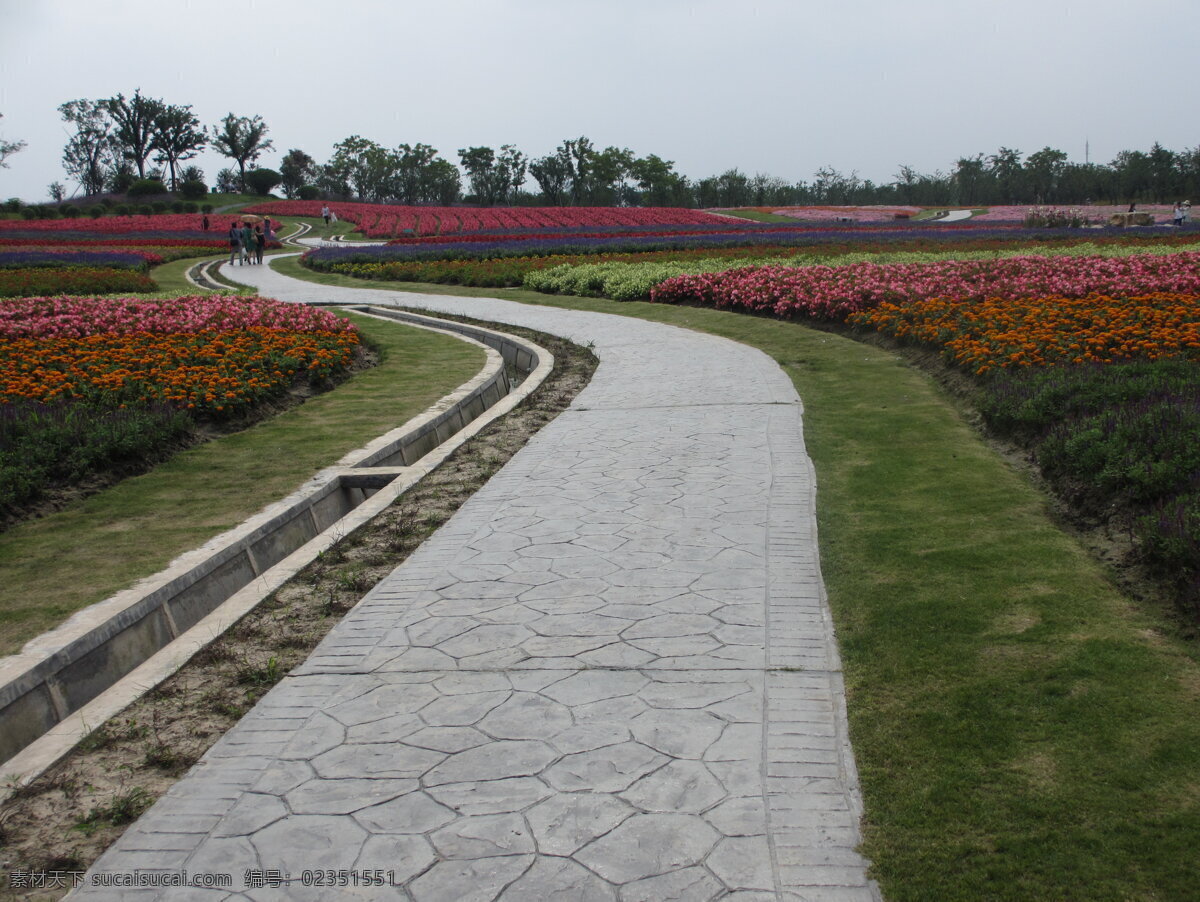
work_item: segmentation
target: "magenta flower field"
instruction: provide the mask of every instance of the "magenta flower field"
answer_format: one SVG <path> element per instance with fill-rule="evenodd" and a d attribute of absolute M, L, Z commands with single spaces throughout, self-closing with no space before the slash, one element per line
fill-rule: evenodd
<path fill-rule="evenodd" d="M 718 308 L 770 313 L 782 317 L 804 317 L 840 321 L 849 315 L 885 302 L 899 302 L 938 297 L 966 299 L 1031 297 L 1042 295 L 1080 297 L 1090 293 L 1113 294 L 1145 294 L 1158 291 L 1200 295 L 1200 253 L 1188 252 L 1162 255 L 1141 254 L 1124 257 L 1052 257 L 1026 256 L 980 261 L 947 260 L 928 263 L 894 264 L 859 263 L 842 266 L 755 266 L 714 273 L 683 275 L 667 280 L 651 291 L 651 300 L 662 303 L 691 303 Z"/>

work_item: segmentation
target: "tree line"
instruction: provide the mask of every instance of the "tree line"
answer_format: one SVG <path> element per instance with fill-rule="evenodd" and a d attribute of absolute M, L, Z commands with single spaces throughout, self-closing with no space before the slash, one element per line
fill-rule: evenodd
<path fill-rule="evenodd" d="M 743 206 L 846 205 L 983 206 L 998 204 L 1166 203 L 1200 194 L 1200 148 L 1176 152 L 1156 143 L 1147 151 L 1121 151 L 1109 164 L 1070 162 L 1065 152 L 1047 146 L 1028 155 L 1009 147 L 957 159 L 950 170 L 924 173 L 902 164 L 891 181 L 880 184 L 824 166 L 808 181 L 791 182 L 763 173 L 749 175 L 736 168 L 695 181 L 678 172 L 673 161 L 612 146 L 600 149 L 586 136 L 565 140 L 547 156 L 530 157 L 513 145 L 468 147 L 457 150 L 457 165 L 423 142 L 389 148 L 355 134 L 335 144 L 331 157 L 322 164 L 300 149 L 288 149 L 277 171 L 256 166 L 257 159 L 273 145 L 261 116 L 228 115 L 212 127 L 203 127 L 188 105 L 179 106 L 142 95 L 140 89 L 131 97 L 68 101 L 57 109 L 72 131 L 63 154 L 64 171 L 87 194 L 122 193 L 135 181 L 161 177 L 172 190 L 205 187 L 203 171 L 183 164 L 209 145 L 236 164 L 217 173 L 214 190 L 266 193 L 279 186 L 287 198 L 324 198 L 414 204 L 739 207 Z M 3 148 L 6 156 L 22 146 L 11 142 Z"/>
<path fill-rule="evenodd" d="M 291 149 L 283 159 L 281 187 L 287 197 L 318 196 L 411 203 L 529 204 L 587 206 L 655 206 L 718 207 L 828 205 L 986 206 L 1000 204 L 1077 205 L 1087 203 L 1170 202 L 1200 195 L 1200 148 L 1176 153 L 1156 143 L 1147 151 L 1121 151 L 1110 164 L 1069 162 L 1066 152 L 1048 147 L 1024 156 L 1019 150 L 1003 147 L 994 153 L 959 158 L 950 172 L 923 173 L 903 164 L 890 182 L 880 184 L 824 166 L 810 180 L 793 183 L 761 172 L 750 176 L 737 168 L 694 181 L 676 171 L 674 162 L 652 154 L 640 158 L 628 149 L 611 146 L 599 150 L 587 136 L 564 141 L 549 155 L 531 159 L 512 145 L 473 147 L 457 150 L 467 184 L 460 189 L 453 166 L 428 145 L 402 145 L 394 151 L 356 135 L 336 144 L 330 161 L 322 166 L 302 151 Z M 523 190 L 530 180 L 538 190 Z"/>
<path fill-rule="evenodd" d="M 139 88 L 129 99 L 120 93 L 111 98 L 71 100 L 57 107 L 70 132 L 63 152 L 62 163 L 67 176 L 77 182 L 84 194 L 124 193 L 138 180 L 162 180 L 171 191 L 200 187 L 199 194 L 207 192 L 203 173 L 198 167 L 182 165 L 209 145 L 238 165 L 237 172 L 227 168 L 217 178 L 228 190 L 247 190 L 249 167 L 273 145 L 261 116 L 245 117 L 230 113 L 217 124 L 206 129 L 188 105 L 176 105 L 143 95 Z M 55 182 L 49 190 L 60 201 L 63 188 Z M 166 170 L 151 167 L 151 162 L 166 166 Z M 278 184 L 277 176 L 270 187 Z"/>

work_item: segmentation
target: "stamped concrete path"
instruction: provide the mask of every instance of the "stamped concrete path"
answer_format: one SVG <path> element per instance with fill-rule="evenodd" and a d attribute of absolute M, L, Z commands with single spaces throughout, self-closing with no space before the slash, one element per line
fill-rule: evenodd
<path fill-rule="evenodd" d="M 83 898 L 411 899 L 415 902 L 641 900 L 878 900 L 856 847 L 861 812 L 854 764 L 846 735 L 842 677 L 816 556 L 813 471 L 802 441 L 802 406 L 787 376 L 765 354 L 730 341 L 637 320 L 489 300 L 319 287 L 249 266 L 225 272 L 283 300 L 401 304 L 521 325 L 594 344 L 602 365 L 573 406 L 544 429 L 434 536 L 367 596 L 300 667 L 283 681 L 95 865 L 88 881 L 165 869 L 210 882 L 231 878 L 225 890 L 87 889 Z"/>

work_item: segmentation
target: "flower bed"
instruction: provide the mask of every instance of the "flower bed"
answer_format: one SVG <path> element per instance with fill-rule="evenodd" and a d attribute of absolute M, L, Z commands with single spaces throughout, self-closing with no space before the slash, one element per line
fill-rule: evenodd
<path fill-rule="evenodd" d="M 883 303 L 872 309 L 850 315 L 847 323 L 873 329 L 898 338 L 905 338 L 941 348 L 949 360 L 980 375 L 996 368 L 1074 363 L 1110 363 L 1134 360 L 1200 356 L 1200 306 L 1195 295 L 1164 292 L 1126 296 L 1091 293 L 1081 297 L 1055 296 L 966 298 L 935 297 Z"/>
<path fill-rule="evenodd" d="M 479 232 L 508 232 L 534 230 L 556 230 L 586 227 L 664 226 L 693 224 L 729 226 L 726 219 L 702 211 L 683 208 L 545 207 L 502 207 L 480 208 L 389 205 L 344 202 L 302 201 L 279 201 L 254 206 L 253 212 L 275 215 L 320 217 L 322 208 L 327 206 L 341 219 L 355 223 L 368 238 L 391 238 L 410 233 L 414 236 L 446 235 Z"/>
<path fill-rule="evenodd" d="M 346 370 L 353 358 L 359 335 L 349 322 L 320 309 L 257 298 L 213 296 L 159 300 L 132 298 L 36 297 L 0 302 L 0 526 L 22 518 L 47 492 L 100 478 L 118 478 L 143 469 L 191 440 L 198 419 L 225 420 L 284 393 L 298 378 L 318 383 Z"/>
<path fill-rule="evenodd" d="M 758 264 L 761 258 L 678 256 L 636 261 L 629 257 L 610 257 L 601 262 L 591 262 L 583 258 L 565 258 L 571 262 L 552 267 L 530 268 L 522 284 L 529 289 L 550 293 L 602 296 L 617 300 L 648 298 L 654 288 L 677 276 L 717 273 Z M 1030 254 L 1030 248 L 971 251 L 889 251 L 830 254 L 811 249 L 799 254 L 780 247 L 774 252 L 779 259 L 773 265 L 792 267 L 819 265 L 839 267 L 857 263 L 886 264 L 920 264 L 952 260 L 958 263 L 973 261 L 991 261 Z M 1087 256 L 1121 257 L 1137 253 L 1158 254 L 1170 252 L 1171 248 L 1085 243 L 1036 248 L 1038 257 Z M 1200 244 L 1183 245 L 1193 251 L 1200 250 Z"/>
<path fill-rule="evenodd" d="M 119 236 L 145 234 L 163 234 L 179 237 L 180 233 L 188 233 L 195 237 L 204 237 L 215 232 L 220 236 L 223 225 L 226 229 L 230 221 L 238 219 L 239 214 L 207 214 L 210 226 L 206 232 L 203 228 L 204 214 L 171 214 L 108 216 L 92 219 L 0 220 L 0 237 L 15 234 L 32 234 L 50 236 L 61 233 L 84 236 Z"/>
<path fill-rule="evenodd" d="M 908 218 L 921 212 L 923 208 L 915 206 L 830 206 L 816 205 L 812 206 L 766 207 L 752 208 L 761 211 L 806 221 L 829 221 L 884 222 Z"/>
<path fill-rule="evenodd" d="M 121 248 L 105 249 L 93 249 L 73 247 L 56 247 L 52 250 L 33 247 L 11 247 L 0 249 L 0 269 L 76 266 L 85 266 L 145 270 L 154 265 L 165 263 L 163 256 L 152 252 Z"/>
<path fill-rule="evenodd" d="M 41 401 L 84 399 L 126 403 L 166 402 L 181 408 L 225 417 L 283 392 L 299 374 L 318 383 L 349 366 L 359 336 L 349 323 L 323 310 L 262 299 L 216 296 L 153 301 L 135 299 L 31 298 L 0 304 L 0 404 L 19 399 Z"/>
<path fill-rule="evenodd" d="M 651 292 L 651 300 L 668 303 L 692 303 L 719 308 L 771 313 L 783 317 L 809 317 L 837 321 L 884 303 L 898 304 L 943 296 L 962 300 L 1045 296 L 1082 297 L 1090 293 L 1135 295 L 1161 291 L 1200 295 L 1200 254 L 1187 252 L 1160 255 L 1140 254 L 1117 258 L 1024 256 L 982 261 L 945 260 L 932 263 L 900 264 L 857 263 L 845 266 L 749 267 L 722 272 L 679 276 L 665 281 Z"/>
<path fill-rule="evenodd" d="M 219 234 L 209 231 L 206 238 L 187 238 L 174 236 L 170 233 L 144 233 L 121 238 L 104 237 L 98 234 L 60 233 L 10 233 L 0 236 L 0 248 L 35 247 L 45 249 L 78 248 L 83 249 L 110 248 L 125 249 L 136 248 L 151 249 L 155 252 L 174 259 L 210 253 L 214 248 L 227 248 L 228 244 L 224 231 Z"/>
<path fill-rule="evenodd" d="M 58 294 L 109 294 L 123 292 L 152 292 L 157 290 L 157 284 L 145 273 L 108 267 L 35 268 L 0 269 L 0 298 L 11 298 Z"/>

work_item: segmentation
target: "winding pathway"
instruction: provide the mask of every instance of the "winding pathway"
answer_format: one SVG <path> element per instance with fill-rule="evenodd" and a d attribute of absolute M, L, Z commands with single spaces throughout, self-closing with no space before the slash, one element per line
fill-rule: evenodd
<path fill-rule="evenodd" d="M 856 848 L 861 810 L 853 759 L 846 735 L 842 675 L 817 561 L 813 473 L 802 439 L 802 405 L 786 375 L 765 354 L 730 341 L 638 320 L 492 300 L 328 288 L 286 278 L 265 267 L 236 267 L 224 274 L 288 301 L 399 304 L 525 326 L 594 345 L 602 364 L 572 407 L 545 428 L 441 529 L 346 616 L 305 664 L 283 680 L 94 866 L 78 899 L 410 899 L 416 902 L 638 900 L 879 900 Z M 107 889 L 95 885 L 116 875 L 187 870 L 189 876 L 230 874 L 225 889 Z M 344 888 L 304 886 L 328 869 L 347 869 Z"/>

